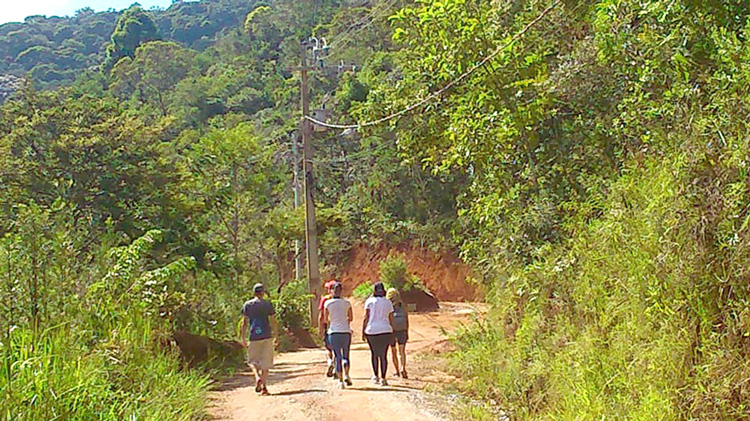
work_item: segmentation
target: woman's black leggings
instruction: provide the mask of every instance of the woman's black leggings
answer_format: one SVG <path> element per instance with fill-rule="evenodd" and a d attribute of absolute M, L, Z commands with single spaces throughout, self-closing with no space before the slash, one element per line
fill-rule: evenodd
<path fill-rule="evenodd" d="M 392 333 L 383 333 L 385 334 L 371 335 L 366 336 L 371 352 L 371 357 L 373 372 L 377 378 L 380 373 L 380 378 L 385 378 L 387 373 L 388 364 L 387 359 L 387 354 L 388 348 L 392 340 Z M 381 369 L 379 374 L 378 367 Z"/>

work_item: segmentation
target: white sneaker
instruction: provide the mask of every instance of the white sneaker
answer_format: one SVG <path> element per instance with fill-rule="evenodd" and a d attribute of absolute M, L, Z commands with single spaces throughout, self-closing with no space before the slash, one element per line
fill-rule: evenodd
<path fill-rule="evenodd" d="M 388 386 L 388 383 L 386 379 L 384 377 L 382 380 L 381 378 L 380 385 L 383 386 Z"/>
<path fill-rule="evenodd" d="M 380 379 L 378 377 L 374 376 L 371 379 L 372 383 L 376 384 L 376 385 L 380 384 Z"/>
<path fill-rule="evenodd" d="M 338 384 L 338 388 L 341 389 L 345 389 L 346 387 L 344 382 L 343 381 L 339 381 Z"/>

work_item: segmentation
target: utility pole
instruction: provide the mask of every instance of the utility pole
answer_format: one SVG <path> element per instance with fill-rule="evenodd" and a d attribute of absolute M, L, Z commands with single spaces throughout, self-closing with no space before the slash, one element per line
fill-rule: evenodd
<path fill-rule="evenodd" d="M 294 210 L 298 209 L 301 205 L 301 199 L 302 193 L 300 190 L 300 160 L 298 144 L 299 135 L 293 135 L 292 138 L 293 166 L 293 180 L 294 202 Z M 298 280 L 302 279 L 304 275 L 304 261 L 301 250 L 303 246 L 301 240 L 297 239 L 295 242 L 295 279 Z"/>
<path fill-rule="evenodd" d="M 313 327 L 317 327 L 318 319 L 318 310 L 317 306 L 321 285 L 321 278 L 319 264 L 317 230 L 313 192 L 314 188 L 312 139 L 313 131 L 312 122 L 307 118 L 310 114 L 308 78 L 308 72 L 314 70 L 336 70 L 340 73 L 345 71 L 356 70 L 356 65 L 344 65 L 343 61 L 337 66 L 325 66 L 322 59 L 327 56 L 328 48 L 325 39 L 310 38 L 309 40 L 302 41 L 300 47 L 300 66 L 289 69 L 301 72 L 301 103 L 302 113 L 300 125 L 300 130 L 303 146 L 303 172 L 304 180 L 306 248 L 307 275 L 309 283 L 309 291 L 311 295 L 310 310 L 310 320 Z M 308 65 L 307 60 L 308 48 L 312 48 L 314 56 L 312 65 Z M 292 145 L 296 152 L 296 142 Z M 297 190 L 295 190 L 295 197 L 298 197 Z"/>
<path fill-rule="evenodd" d="M 301 46 L 301 105 L 302 109 L 301 124 L 301 129 L 303 144 L 303 162 L 305 206 L 306 249 L 307 267 L 307 273 L 309 284 L 309 292 L 312 296 L 310 300 L 310 318 L 312 327 L 317 326 L 318 312 L 317 303 L 321 281 L 319 264 L 317 230 L 315 214 L 315 207 L 313 194 L 314 184 L 313 168 L 312 129 L 311 122 L 306 118 L 309 114 L 308 68 L 307 63 L 307 41 L 302 41 Z"/>

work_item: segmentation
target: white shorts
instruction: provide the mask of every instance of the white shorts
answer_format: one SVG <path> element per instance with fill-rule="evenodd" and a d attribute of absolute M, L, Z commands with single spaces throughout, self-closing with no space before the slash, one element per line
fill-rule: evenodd
<path fill-rule="evenodd" d="M 257 369 L 264 370 L 268 370 L 273 367 L 274 349 L 274 342 L 272 338 L 253 341 L 249 341 L 247 351 L 247 360 L 249 364 Z"/>

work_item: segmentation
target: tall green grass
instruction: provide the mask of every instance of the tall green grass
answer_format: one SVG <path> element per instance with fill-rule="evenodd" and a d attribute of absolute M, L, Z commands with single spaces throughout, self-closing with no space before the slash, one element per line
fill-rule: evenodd
<path fill-rule="evenodd" d="M 180 259 L 149 271 L 144 263 L 148 253 L 161 237 L 160 231 L 151 231 L 127 246 L 107 250 L 103 259 L 92 264 L 79 279 L 46 276 L 47 297 L 53 288 L 67 287 L 70 292 L 77 286 L 77 292 L 55 299 L 56 307 L 46 306 L 50 311 L 33 316 L 26 292 L 9 281 L 3 286 L 11 286 L 2 292 L 13 305 L 4 306 L 6 318 L 0 319 L 0 354 L 4 363 L 0 366 L 0 419 L 14 420 L 188 420 L 204 418 L 205 396 L 209 379 L 206 373 L 185 369 L 169 340 L 175 324 L 171 307 L 180 293 L 175 287 L 190 268 L 192 259 Z M 0 270 L 5 280 L 24 279 L 35 275 L 20 259 L 5 259 Z M 21 250 L 33 253 L 35 249 L 24 249 L 16 238 L 5 237 L 0 244 L 4 257 L 18 257 Z M 30 233 L 29 237 L 35 240 L 37 233 Z M 96 280 L 88 285 L 87 279 Z"/>
<path fill-rule="evenodd" d="M 11 420 L 186 420 L 203 418 L 204 414 L 206 388 L 209 380 L 204 373 L 182 369 L 177 355 L 164 349 L 161 335 L 148 319 L 135 314 L 128 316 L 112 329 L 110 336 L 92 347 L 85 345 L 92 341 L 92 333 L 79 326 L 63 323 L 36 332 L 26 328 L 16 328 L 3 343 L 2 351 L 5 363 L 0 369 L 0 418 Z"/>
<path fill-rule="evenodd" d="M 187 367 L 170 337 L 178 329 L 215 338 L 236 338 L 234 330 L 242 300 L 248 297 L 251 278 L 231 286 L 213 274 L 197 270 L 194 258 L 177 256 L 157 261 L 152 254 L 164 236 L 160 230 L 151 230 L 125 246 L 115 247 L 116 241 L 103 241 L 99 249 L 82 251 L 63 241 L 71 237 L 70 227 L 53 224 L 51 213 L 32 206 L 25 228 L 48 226 L 58 235 L 48 235 L 49 230 L 28 229 L 0 237 L 0 354 L 0 420 L 190 420 L 205 418 L 206 393 L 210 380 L 208 372 L 220 375 L 241 361 L 241 353 L 235 353 Z M 283 328 L 305 327 L 309 299 L 304 283 L 295 282 L 281 289 L 281 295 L 272 297 Z"/>
<path fill-rule="evenodd" d="M 671 162 L 653 162 L 635 171 L 627 171 L 613 186 L 603 215 L 591 220 L 582 218 L 570 230 L 576 233 L 569 242 L 549 249 L 544 259 L 513 272 L 508 279 L 498 281 L 492 294 L 493 309 L 486 319 L 465 328 L 456 336 L 459 349 L 452 357 L 452 367 L 466 378 L 465 392 L 476 397 L 493 399 L 515 419 L 637 419 L 738 419 L 750 417 L 750 390 L 745 386 L 750 380 L 748 328 L 747 291 L 734 286 L 713 245 L 696 240 L 695 234 L 704 217 L 695 210 L 682 183 L 688 171 L 679 159 Z M 475 414 L 470 418 L 481 419 L 485 414 Z"/>

